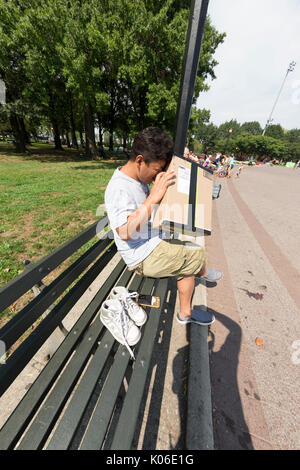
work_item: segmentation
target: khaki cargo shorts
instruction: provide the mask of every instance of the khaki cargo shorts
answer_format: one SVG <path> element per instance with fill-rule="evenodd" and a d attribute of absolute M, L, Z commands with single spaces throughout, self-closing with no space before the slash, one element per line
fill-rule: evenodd
<path fill-rule="evenodd" d="M 207 259 L 207 255 L 203 248 L 198 245 L 175 239 L 177 240 L 163 240 L 143 262 L 131 269 L 136 271 L 138 274 L 153 278 L 174 277 L 179 280 L 187 276 L 199 274 L 204 263 Z"/>

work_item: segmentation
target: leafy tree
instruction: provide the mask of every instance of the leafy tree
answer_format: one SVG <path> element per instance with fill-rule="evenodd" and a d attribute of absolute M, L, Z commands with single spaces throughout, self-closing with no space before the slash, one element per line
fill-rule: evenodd
<path fill-rule="evenodd" d="M 300 143 L 300 129 L 294 129 L 287 131 L 285 135 L 284 136 L 285 140 L 292 143 Z"/>
<path fill-rule="evenodd" d="M 159 125 L 171 133 L 174 129 L 182 66 L 189 15 L 189 2 L 176 2 L 169 1 L 147 2 L 138 1 L 134 3 L 133 22 L 133 31 L 125 45 L 124 65 L 122 69 L 122 76 L 129 85 L 129 93 L 134 112 L 137 117 L 137 126 L 139 130 L 149 124 Z M 213 70 L 215 63 L 213 59 L 213 54 L 217 47 L 224 39 L 224 35 L 218 33 L 208 19 L 206 24 L 201 56 L 195 90 L 195 102 L 201 90 L 207 89 L 203 82 L 210 74 L 214 79 Z"/>
<path fill-rule="evenodd" d="M 28 139 L 28 135 L 25 127 L 24 118 L 29 109 L 28 104 L 24 98 L 23 94 L 26 84 L 24 69 L 24 62 L 25 58 L 24 49 L 24 42 L 20 34 L 20 30 L 18 26 L 19 20 L 27 5 L 9 0 L 0 0 L 0 16 L 1 20 L 0 27 L 0 78 L 5 82 L 6 88 L 6 103 L 3 107 L 9 120 L 14 137 L 15 148 L 17 152 L 25 152 Z"/>
<path fill-rule="evenodd" d="M 94 129 L 96 121 L 101 131 L 108 130 L 112 149 L 114 132 L 123 136 L 123 142 L 138 130 L 148 125 L 159 125 L 172 134 L 174 128 L 189 13 L 190 2 L 186 0 L 77 0 L 70 2 L 59 0 L 0 0 L 0 78 L 4 79 L 7 89 L 7 103 L 5 109 L 13 131 L 17 150 L 24 151 L 28 140 L 28 131 L 34 132 L 40 121 L 53 129 L 56 148 L 61 148 L 60 136 L 71 134 L 72 143 L 77 146 L 76 131 L 86 134 L 86 154 L 94 157 L 98 155 L 95 139 Z M 216 62 L 213 56 L 217 47 L 224 39 L 225 35 L 218 32 L 207 18 L 201 56 L 195 90 L 195 102 L 201 90 L 207 90 L 205 81 L 209 76 L 215 79 L 214 70 Z"/>
<path fill-rule="evenodd" d="M 205 153 L 213 151 L 217 140 L 219 136 L 218 127 L 208 121 L 210 121 L 210 111 L 205 109 L 201 110 L 196 110 L 196 108 L 192 108 L 190 124 L 189 134 L 194 136 L 194 138 L 202 144 L 202 151 Z"/>
<path fill-rule="evenodd" d="M 231 150 L 241 155 L 254 155 L 260 158 L 264 157 L 277 158 L 281 159 L 286 155 L 287 151 L 287 145 L 283 142 L 277 139 L 271 137 L 247 135 L 240 135 L 233 139 L 231 143 Z"/>
<path fill-rule="evenodd" d="M 265 136 L 272 137 L 276 139 L 283 139 L 284 137 L 284 131 L 280 124 L 276 125 L 271 125 L 266 129 Z"/>
<path fill-rule="evenodd" d="M 241 127 L 239 123 L 235 120 L 231 120 L 224 123 L 219 126 L 219 134 L 221 139 L 226 139 L 230 136 L 232 139 L 241 133 Z M 231 130 L 233 131 L 230 135 L 229 131 Z"/>
<path fill-rule="evenodd" d="M 285 154 L 283 155 L 283 159 L 286 161 L 292 161 L 297 162 L 300 158 L 300 142 L 286 142 L 287 150 Z"/>
<path fill-rule="evenodd" d="M 209 123 L 210 119 L 210 111 L 205 109 L 198 109 L 194 106 L 193 105 L 191 112 L 191 113 L 188 132 L 188 145 L 191 146 L 194 138 L 197 138 L 197 140 L 201 140 L 201 138 L 199 138 L 200 132 L 204 125 Z"/>
<path fill-rule="evenodd" d="M 251 122 L 246 122 L 242 124 L 240 128 L 240 132 L 243 134 L 244 133 L 254 135 L 262 135 L 263 130 L 261 127 L 260 123 L 257 121 L 253 121 Z"/>

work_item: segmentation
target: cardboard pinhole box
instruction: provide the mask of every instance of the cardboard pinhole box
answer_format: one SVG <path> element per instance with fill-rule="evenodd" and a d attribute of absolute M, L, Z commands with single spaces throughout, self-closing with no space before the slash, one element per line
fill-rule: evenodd
<path fill-rule="evenodd" d="M 152 216 L 152 221 L 153 227 L 182 233 L 196 236 L 202 234 L 211 235 L 212 207 L 213 172 L 190 160 L 183 157 L 173 156 L 170 164 L 168 170 L 174 170 L 176 175 L 175 184 L 169 187 L 164 197 L 161 202 L 155 209 Z"/>

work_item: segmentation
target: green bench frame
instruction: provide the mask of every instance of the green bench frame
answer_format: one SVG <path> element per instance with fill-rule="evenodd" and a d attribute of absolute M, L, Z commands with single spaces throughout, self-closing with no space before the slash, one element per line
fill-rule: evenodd
<path fill-rule="evenodd" d="M 168 279 L 145 278 L 129 271 L 122 259 L 99 287 L 95 295 L 6 422 L 0 431 L 0 449 L 22 449 L 26 450 L 49 449 L 65 450 L 76 448 L 88 450 L 105 449 L 117 450 L 131 449 L 160 317 L 169 287 Z M 47 286 L 0 330 L 0 339 L 8 350 L 37 319 L 41 318 L 41 322 L 20 345 L 0 368 L 0 397 L 6 391 L 44 343 L 61 323 L 71 309 L 114 256 L 117 251 L 110 231 L 102 236 L 92 247 L 88 249 L 68 268 Z M 148 321 L 142 328 L 142 338 L 134 349 L 136 360 L 132 360 L 127 349 L 115 340 L 99 319 L 99 309 L 114 285 L 130 286 L 130 290 L 159 296 L 161 300 L 160 309 L 147 308 Z M 0 290 L 0 311 L 2 311 L 39 283 L 47 275 L 94 237 L 108 227 L 108 221 L 106 217 L 88 228 L 38 263 L 31 265 L 21 274 Z M 52 303 L 65 293 L 56 305 Z M 42 315 L 50 308 L 49 314 Z"/>

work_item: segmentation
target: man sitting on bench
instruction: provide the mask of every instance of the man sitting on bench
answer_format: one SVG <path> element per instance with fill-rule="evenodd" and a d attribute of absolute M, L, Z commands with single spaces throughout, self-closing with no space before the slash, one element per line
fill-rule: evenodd
<path fill-rule="evenodd" d="M 207 269 L 207 256 L 203 248 L 199 246 L 190 246 L 179 240 L 163 240 L 158 229 L 153 228 L 150 219 L 155 206 L 160 203 L 168 187 L 175 183 L 175 171 L 164 171 L 172 159 L 173 151 L 173 142 L 160 128 L 150 127 L 140 132 L 134 140 L 128 162 L 122 167 L 116 169 L 105 191 L 105 204 L 110 224 L 118 250 L 130 270 L 135 270 L 138 274 L 154 278 L 169 277 L 177 277 L 177 285 L 179 294 L 180 310 L 177 314 L 177 320 L 182 324 L 193 322 L 202 325 L 211 325 L 215 319 L 211 313 L 203 310 L 192 310 L 191 303 L 194 287 L 195 277 L 202 277 L 209 282 L 216 282 L 222 278 L 222 272 L 215 270 Z M 154 183 L 151 190 L 148 185 Z"/>

